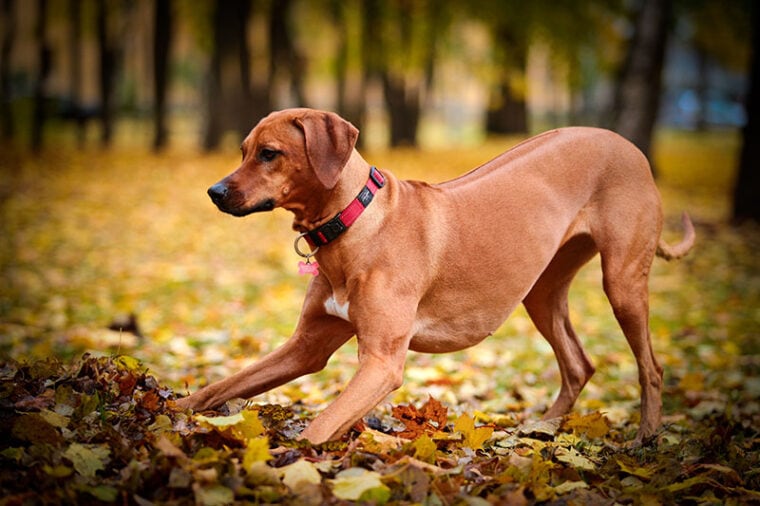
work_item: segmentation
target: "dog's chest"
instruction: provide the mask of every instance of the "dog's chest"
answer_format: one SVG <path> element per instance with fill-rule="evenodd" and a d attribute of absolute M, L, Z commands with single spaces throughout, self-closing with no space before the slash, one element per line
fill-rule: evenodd
<path fill-rule="evenodd" d="M 326 299 L 324 303 L 325 310 L 327 314 L 340 318 L 346 321 L 350 322 L 349 315 L 349 303 L 347 300 L 343 302 L 339 302 L 335 295 L 332 295 Z"/>

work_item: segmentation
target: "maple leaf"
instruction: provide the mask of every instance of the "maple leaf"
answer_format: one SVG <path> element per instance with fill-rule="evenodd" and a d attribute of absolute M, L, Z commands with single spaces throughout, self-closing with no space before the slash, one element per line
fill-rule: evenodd
<path fill-rule="evenodd" d="M 454 425 L 454 430 L 463 434 L 464 438 L 463 444 L 467 447 L 476 450 L 482 448 L 484 442 L 490 438 L 493 433 L 493 427 L 475 427 L 474 419 L 468 415 L 463 413 L 456 421 Z"/>
<path fill-rule="evenodd" d="M 447 408 L 430 395 L 425 404 L 419 410 L 412 404 L 407 405 L 393 406 L 392 411 L 393 417 L 402 422 L 405 426 L 405 430 L 396 435 L 406 439 L 415 439 L 421 435 L 427 433 L 434 433 L 443 429 L 447 422 Z"/>

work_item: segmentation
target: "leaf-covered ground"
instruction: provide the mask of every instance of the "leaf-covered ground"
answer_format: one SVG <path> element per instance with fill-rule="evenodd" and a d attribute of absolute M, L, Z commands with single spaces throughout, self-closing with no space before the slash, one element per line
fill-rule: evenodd
<path fill-rule="evenodd" d="M 293 503 L 556 504 L 741 504 L 760 502 L 760 241 L 759 228 L 726 226 L 737 138 L 724 134 L 670 134 L 659 137 L 656 156 L 671 241 L 679 237 L 677 214 L 687 208 L 698 225 L 698 245 L 692 255 L 675 264 L 656 260 L 650 285 L 654 347 L 665 367 L 665 423 L 657 438 L 640 448 L 627 447 L 637 428 L 638 390 L 635 364 L 602 293 L 596 260 L 581 272 L 571 294 L 572 319 L 598 369 L 571 415 L 553 423 L 538 422 L 558 389 L 559 377 L 551 350 L 520 310 L 494 336 L 468 351 L 437 356 L 410 353 L 403 386 L 340 442 L 312 448 L 295 440 L 302 427 L 338 393 L 357 366 L 353 342 L 338 352 L 323 372 L 295 381 L 247 403 L 232 402 L 216 413 L 191 414 L 173 409 L 173 398 L 241 368 L 281 343 L 293 329 L 307 280 L 297 275 L 289 216 L 282 211 L 240 220 L 218 213 L 206 199 L 205 188 L 237 165 L 236 153 L 207 155 L 177 150 L 158 157 L 136 150 L 74 152 L 63 149 L 29 159 L 4 149 L 0 155 L 0 442 L 0 504 L 100 503 L 165 504 Z M 433 152 L 399 151 L 365 154 L 374 163 L 406 177 L 442 180 L 481 163 L 511 143 L 503 140 L 477 148 Z"/>

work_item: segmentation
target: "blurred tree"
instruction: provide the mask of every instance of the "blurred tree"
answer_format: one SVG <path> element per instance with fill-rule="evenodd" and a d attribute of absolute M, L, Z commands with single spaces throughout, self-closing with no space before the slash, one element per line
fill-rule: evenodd
<path fill-rule="evenodd" d="M 489 99 L 486 117 L 486 132 L 496 134 L 523 133 L 528 131 L 526 67 L 528 56 L 529 39 L 534 20 L 532 3 L 515 0 L 497 0 L 484 3 L 484 10 L 480 13 L 491 32 L 493 48 L 494 79 L 490 87 Z"/>
<path fill-rule="evenodd" d="M 658 112 L 662 86 L 662 72 L 672 10 L 671 0 L 642 0 L 635 18 L 632 38 L 629 44 L 627 54 L 621 70 L 617 86 L 614 109 L 615 118 L 614 129 L 637 145 L 646 156 L 650 157 L 651 140 Z"/>
<path fill-rule="evenodd" d="M 82 22 L 81 17 L 81 0 L 69 0 L 67 8 L 69 23 L 69 57 L 70 61 L 69 90 L 67 109 L 64 113 L 75 121 L 77 132 L 77 143 L 79 148 L 84 147 L 85 139 L 85 121 L 86 117 L 82 102 L 82 82 L 81 59 Z"/>
<path fill-rule="evenodd" d="M 703 131 L 707 126 L 707 112 L 709 105 L 710 76 L 709 71 L 711 62 L 717 62 L 722 66 L 733 71 L 745 72 L 749 56 L 751 36 L 750 28 L 751 18 L 748 14 L 753 0 L 726 0 L 719 2 L 708 0 L 677 0 L 675 4 L 676 13 L 688 21 L 692 28 L 691 43 L 698 56 L 699 72 L 699 80 L 696 91 L 700 106 L 697 121 L 697 128 Z"/>
<path fill-rule="evenodd" d="M 119 36 L 114 34 L 111 25 L 117 22 L 111 18 L 117 18 L 125 13 L 121 12 L 111 12 L 110 6 L 115 3 L 107 0 L 96 0 L 96 28 L 99 58 L 99 81 L 100 103 L 101 137 L 101 144 L 108 147 L 112 142 L 115 104 L 114 86 L 119 56 Z"/>
<path fill-rule="evenodd" d="M 155 0 L 154 21 L 153 59 L 154 79 L 154 139 L 153 146 L 156 151 L 165 147 L 168 135 L 166 124 L 166 96 L 170 49 L 173 25 L 171 0 Z"/>
<path fill-rule="evenodd" d="M 734 192 L 733 219 L 738 223 L 749 220 L 760 222 L 760 75 L 760 7 L 755 2 L 751 6 L 752 32 L 752 58 L 750 68 L 749 90 L 747 100 L 747 121 L 742 132 L 743 142 L 740 155 L 739 170 Z"/>
<path fill-rule="evenodd" d="M 235 129 L 242 135 L 247 134 L 253 114 L 253 103 L 250 85 L 250 54 L 247 37 L 247 27 L 251 9 L 251 0 L 226 0 L 213 3 L 213 24 L 212 51 L 206 96 L 206 122 L 203 140 L 204 149 L 209 150 L 217 147 L 224 132 L 229 129 Z"/>
<path fill-rule="evenodd" d="M 406 0 L 385 1 L 371 0 L 364 3 L 364 27 L 366 38 L 366 52 L 367 78 L 380 79 L 390 121 L 390 146 L 417 145 L 417 130 L 424 98 L 432 83 L 438 41 L 448 25 L 448 4 L 443 0 L 429 0 L 425 2 Z"/>
<path fill-rule="evenodd" d="M 490 80 L 489 99 L 486 117 L 486 132 L 499 134 L 522 133 L 529 131 L 527 98 L 528 92 L 527 66 L 530 46 L 539 43 L 549 48 L 553 67 L 562 69 L 566 77 L 566 83 L 572 93 L 584 87 L 590 88 L 600 69 L 588 70 L 581 61 L 582 56 L 596 60 L 604 59 L 603 53 L 610 51 L 610 19 L 617 15 L 619 0 L 535 0 L 529 3 L 516 0 L 487 0 L 474 5 L 474 16 L 482 21 L 490 30 L 492 42 L 492 76 Z"/>
<path fill-rule="evenodd" d="M 292 31 L 292 14 L 293 4 L 292 0 L 277 0 L 272 2 L 269 20 L 269 41 L 270 59 L 269 66 L 270 70 L 269 81 L 271 90 L 275 91 L 275 87 L 270 85 L 276 83 L 278 75 L 285 77 L 290 84 L 290 91 L 298 105 L 302 107 L 307 107 L 304 81 L 306 66 L 306 60 L 300 53 L 294 42 L 294 37 Z M 275 103 L 274 96 L 270 95 L 270 102 Z"/>
<path fill-rule="evenodd" d="M 37 0 L 37 16 L 35 28 L 35 36 L 38 54 L 38 62 L 37 74 L 34 86 L 34 97 L 33 114 L 31 128 L 31 145 L 34 152 L 41 151 L 43 144 L 43 131 L 46 118 L 47 84 L 51 69 L 52 61 L 52 51 L 49 45 L 47 31 L 48 4 L 46 0 Z"/>
<path fill-rule="evenodd" d="M 11 93 L 10 56 L 14 45 L 16 21 L 15 20 L 15 4 L 14 0 L 2 0 L 2 41 L 0 47 L 0 134 L 3 139 L 7 140 L 12 138 L 14 134 L 14 126 L 11 105 L 12 98 Z"/>
<path fill-rule="evenodd" d="M 367 35 L 361 25 L 362 6 L 366 2 L 339 0 L 328 0 L 331 19 L 336 27 L 337 33 L 337 45 L 334 63 L 334 70 L 336 83 L 337 107 L 337 113 L 359 127 L 363 126 L 366 103 L 366 81 L 364 73 L 355 71 L 353 80 L 351 71 L 352 55 L 360 55 L 369 46 L 364 42 Z M 363 139 L 361 135 L 356 143 L 361 144 Z M 365 65 L 363 69 L 367 69 L 369 65 Z"/>

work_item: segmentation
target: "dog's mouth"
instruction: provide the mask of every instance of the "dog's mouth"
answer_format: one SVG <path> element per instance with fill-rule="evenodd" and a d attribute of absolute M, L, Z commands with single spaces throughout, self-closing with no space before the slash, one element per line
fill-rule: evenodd
<path fill-rule="evenodd" d="M 270 198 L 269 199 L 265 199 L 248 208 L 229 208 L 219 203 L 217 205 L 221 211 L 237 217 L 243 217 L 254 213 L 272 211 L 275 207 L 275 200 Z"/>

